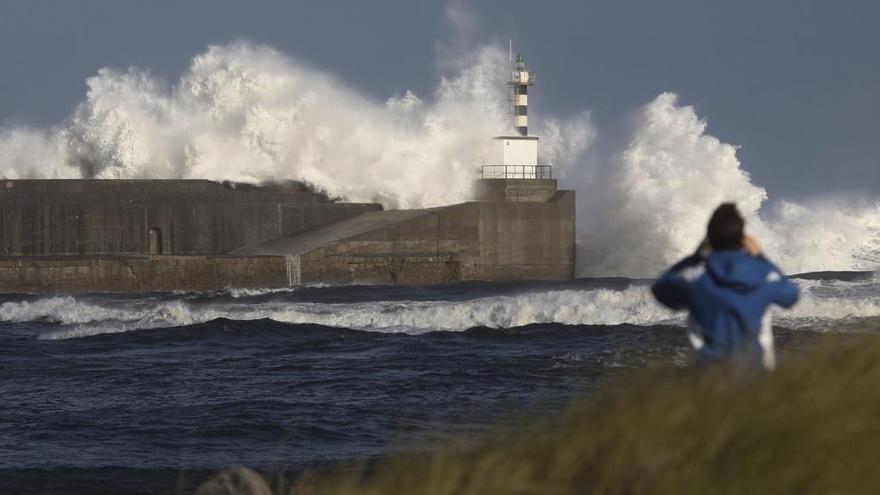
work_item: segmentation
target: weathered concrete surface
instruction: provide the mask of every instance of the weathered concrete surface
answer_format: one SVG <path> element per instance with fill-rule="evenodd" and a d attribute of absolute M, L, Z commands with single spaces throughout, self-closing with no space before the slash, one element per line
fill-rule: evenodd
<path fill-rule="evenodd" d="M 566 280 L 574 277 L 575 264 L 575 191 L 556 191 L 546 203 L 532 203 L 526 202 L 508 203 L 494 202 L 480 203 L 480 217 L 478 243 L 480 256 L 468 264 L 463 279 L 474 280 Z"/>
<path fill-rule="evenodd" d="M 242 288 L 266 288 L 285 287 L 289 285 L 288 259 L 277 256 L 227 256 L 95 257 L 68 257 L 0 259 L 0 293 L 68 293 L 101 292 L 131 293 L 181 290 L 188 291 L 218 290 L 229 287 Z"/>
<path fill-rule="evenodd" d="M 282 254 L 291 257 L 292 279 L 299 283 L 366 283 L 423 285 L 465 280 L 565 280 L 573 277 L 575 260 L 574 191 L 556 191 L 547 202 L 473 202 L 427 210 L 368 213 L 347 221 L 353 226 L 368 217 L 375 221 L 370 229 L 360 232 L 329 226 L 303 237 L 273 241 L 255 251 Z"/>
<path fill-rule="evenodd" d="M 237 250 L 237 253 L 257 254 L 298 255 L 329 243 L 359 235 L 373 230 L 380 229 L 425 214 L 428 210 L 384 210 L 380 211 L 371 211 L 294 236 L 282 237 Z"/>
<path fill-rule="evenodd" d="M 329 202 L 328 197 L 310 190 L 303 184 L 291 181 L 261 185 L 245 184 L 194 179 L 185 180 L 167 179 L 25 179 L 21 180 L 0 180 L 0 203 L 33 204 L 64 204 L 72 202 L 78 204 L 187 202 L 192 203 L 248 202 Z"/>
<path fill-rule="evenodd" d="M 547 202 L 557 191 L 557 179 L 481 179 L 476 181 L 474 185 L 475 199 L 482 201 L 528 202 Z"/>
<path fill-rule="evenodd" d="M 564 280 L 573 277 L 575 261 L 575 192 L 556 190 L 556 180 L 499 180 L 483 180 L 478 201 L 431 209 L 382 211 L 380 205 L 334 203 L 297 185 L 280 185 L 267 188 L 232 186 L 204 181 L 0 181 L 0 293 L 146 292 L 176 290 L 214 290 L 229 287 L 280 287 L 316 283 L 434 284 L 464 280 Z"/>
<path fill-rule="evenodd" d="M 220 254 L 281 236 L 290 236 L 369 211 L 381 210 L 381 204 L 334 203 L 294 182 L 263 187 L 224 184 L 200 180 L 23 180 L 18 181 L 0 181 L 0 256 L 195 254 Z M 151 236 L 154 241 L 154 250 L 150 249 Z"/>

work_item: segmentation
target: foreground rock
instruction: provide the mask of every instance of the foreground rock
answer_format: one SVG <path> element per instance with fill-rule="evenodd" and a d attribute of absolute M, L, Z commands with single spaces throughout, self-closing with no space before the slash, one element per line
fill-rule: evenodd
<path fill-rule="evenodd" d="M 233 467 L 219 472 L 200 486 L 195 495 L 271 495 L 271 491 L 264 479 L 257 473 L 247 468 L 241 467 Z"/>

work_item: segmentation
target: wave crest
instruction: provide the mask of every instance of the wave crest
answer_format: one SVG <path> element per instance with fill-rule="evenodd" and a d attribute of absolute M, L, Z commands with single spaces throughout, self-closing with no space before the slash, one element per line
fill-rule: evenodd
<path fill-rule="evenodd" d="M 419 333 L 434 331 L 461 331 L 476 327 L 507 328 L 536 324 L 598 325 L 634 324 L 643 326 L 662 324 L 683 325 L 684 317 L 657 305 L 646 286 L 634 285 L 622 290 L 603 289 L 567 289 L 492 296 L 460 301 L 434 301 L 412 300 L 339 303 L 301 302 L 294 300 L 294 293 L 263 293 L 205 296 L 195 299 L 179 296 L 164 300 L 147 298 L 133 300 L 79 299 L 72 297 L 55 297 L 29 301 L 7 302 L 0 305 L 0 322 L 42 321 L 57 324 L 41 335 L 45 338 L 66 338 L 153 328 L 193 325 L 221 318 L 236 320 L 270 319 L 291 324 L 312 324 L 369 331 Z M 821 329 L 846 320 L 880 317 L 880 284 L 875 280 L 855 282 L 799 280 L 803 299 L 793 310 L 778 312 L 777 321 L 784 326 Z"/>

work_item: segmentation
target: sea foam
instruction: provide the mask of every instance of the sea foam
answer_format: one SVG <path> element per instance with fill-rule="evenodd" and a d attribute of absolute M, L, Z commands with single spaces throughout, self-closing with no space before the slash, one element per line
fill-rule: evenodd
<path fill-rule="evenodd" d="M 222 318 L 237 320 L 269 319 L 290 324 L 313 324 L 358 330 L 417 334 L 434 331 L 461 331 L 476 327 L 510 328 L 533 324 L 597 325 L 684 325 L 683 314 L 670 312 L 655 302 L 646 285 L 634 285 L 622 290 L 601 288 L 589 289 L 578 288 L 495 295 L 467 300 L 398 300 L 339 303 L 301 302 L 284 293 L 257 293 L 232 297 L 228 294 L 202 295 L 195 300 L 184 295 L 167 296 L 163 298 L 119 299 L 91 296 L 87 298 L 53 297 L 28 301 L 11 301 L 0 304 L 0 322 L 45 322 L 53 324 L 42 334 L 42 338 L 67 338 L 154 328 L 186 326 Z M 777 311 L 776 322 L 781 325 L 821 330 L 842 322 L 856 319 L 880 317 L 880 282 L 871 280 L 859 282 L 825 281 L 798 281 L 802 292 L 801 300 L 793 310 Z"/>

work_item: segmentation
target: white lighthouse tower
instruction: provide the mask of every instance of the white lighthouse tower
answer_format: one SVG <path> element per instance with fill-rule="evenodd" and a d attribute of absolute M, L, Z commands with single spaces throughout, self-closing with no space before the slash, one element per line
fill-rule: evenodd
<path fill-rule="evenodd" d="M 551 179 L 551 169 L 549 165 L 539 165 L 538 160 L 538 137 L 528 135 L 528 97 L 529 87 L 534 85 L 536 75 L 528 69 L 525 59 L 522 55 L 518 55 L 515 62 L 511 67 L 511 74 L 508 83 L 511 93 L 511 97 L 513 120 L 513 129 L 517 132 L 495 138 L 496 144 L 489 163 L 483 166 L 482 179 Z"/>

